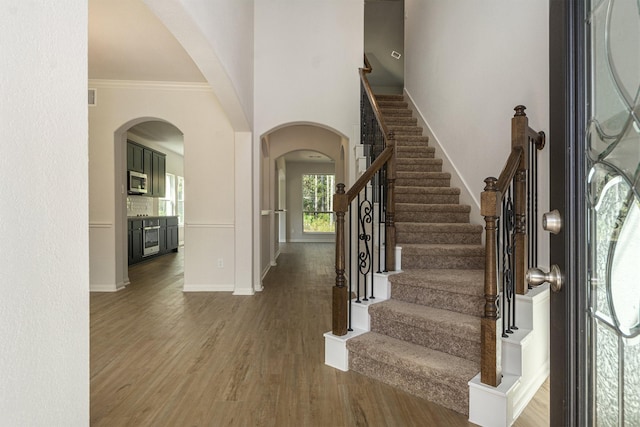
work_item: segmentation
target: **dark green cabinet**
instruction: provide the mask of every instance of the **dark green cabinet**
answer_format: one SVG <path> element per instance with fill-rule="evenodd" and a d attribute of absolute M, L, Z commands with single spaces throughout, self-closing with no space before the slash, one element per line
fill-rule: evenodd
<path fill-rule="evenodd" d="M 147 259 L 151 259 L 170 252 L 178 252 L 178 217 L 160 217 L 158 223 L 160 227 L 159 232 L 159 250 L 158 254 L 143 257 L 143 220 L 136 218 L 129 218 L 128 223 L 128 264 L 131 265 Z M 148 219 L 157 218 L 159 217 L 144 217 Z"/>
<path fill-rule="evenodd" d="M 128 260 L 129 264 L 133 264 L 138 262 L 142 260 L 143 256 L 143 221 L 135 219 L 136 220 L 129 220 L 128 245 Z"/>
<path fill-rule="evenodd" d="M 131 170 L 142 173 L 147 174 L 147 186 L 148 192 L 144 195 L 157 198 L 165 197 L 166 190 L 165 186 L 166 178 L 166 154 L 148 148 L 131 141 L 127 141 L 127 170 Z"/>
<path fill-rule="evenodd" d="M 157 152 L 152 152 L 152 180 L 150 188 L 152 189 L 152 193 L 153 197 L 165 197 L 166 189 L 165 180 L 166 182 L 166 159 L 165 155 Z"/>
<path fill-rule="evenodd" d="M 178 236 L 178 217 L 168 217 L 167 220 L 166 235 L 166 239 L 167 251 L 173 251 L 177 252 L 179 243 Z"/>
<path fill-rule="evenodd" d="M 143 154 L 144 150 L 143 147 L 134 143 L 128 142 L 127 147 L 127 170 L 135 171 L 140 173 L 144 173 L 144 163 Z"/>

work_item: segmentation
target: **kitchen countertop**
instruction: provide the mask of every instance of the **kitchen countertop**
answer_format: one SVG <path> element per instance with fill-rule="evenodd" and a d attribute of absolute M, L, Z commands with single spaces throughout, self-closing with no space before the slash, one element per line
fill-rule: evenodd
<path fill-rule="evenodd" d="M 130 220 L 138 220 L 164 218 L 175 218 L 179 217 L 177 215 L 159 216 L 154 216 L 148 215 L 150 216 L 128 216 L 127 219 Z"/>

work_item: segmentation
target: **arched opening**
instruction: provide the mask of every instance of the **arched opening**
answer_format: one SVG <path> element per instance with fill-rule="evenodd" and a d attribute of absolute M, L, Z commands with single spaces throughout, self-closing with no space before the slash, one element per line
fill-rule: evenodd
<path fill-rule="evenodd" d="M 116 281 L 124 286 L 129 283 L 128 266 L 141 260 L 171 252 L 166 248 L 184 245 L 184 136 L 180 129 L 166 120 L 150 117 L 141 117 L 129 121 L 117 129 L 114 134 L 114 171 L 116 193 L 114 207 L 114 213 L 116 277 L 123 279 Z M 166 219 L 157 233 L 158 254 L 137 254 L 136 244 L 131 239 L 142 238 L 130 229 L 130 220 L 139 218 L 143 221 L 153 218 Z M 148 176 L 147 194 L 129 194 L 128 173 L 133 167 L 131 147 L 143 149 L 151 154 L 143 162 L 152 161 L 152 165 L 145 165 L 145 172 L 153 168 L 153 176 Z M 177 231 L 173 228 L 167 229 L 166 218 L 177 218 Z M 143 238 L 141 252 L 148 241 Z"/>
<path fill-rule="evenodd" d="M 329 228 L 333 218 L 331 202 L 336 183 L 344 181 L 346 174 L 345 146 L 348 146 L 348 138 L 336 131 L 321 125 L 308 123 L 293 123 L 277 127 L 261 137 L 261 180 L 260 187 L 261 219 L 261 269 L 263 278 L 271 266 L 275 266 L 281 244 L 288 242 L 334 242 L 335 233 Z M 305 197 L 305 181 L 307 193 Z"/>

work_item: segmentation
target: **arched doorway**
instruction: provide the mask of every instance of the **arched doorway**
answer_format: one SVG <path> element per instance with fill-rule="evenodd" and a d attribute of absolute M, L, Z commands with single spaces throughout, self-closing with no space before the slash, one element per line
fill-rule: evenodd
<path fill-rule="evenodd" d="M 180 179 L 184 179 L 184 140 L 182 131 L 170 122 L 162 119 L 150 117 L 141 117 L 129 121 L 117 129 L 114 133 L 114 174 L 116 182 L 116 189 L 122 189 L 115 196 L 115 216 L 114 214 L 116 277 L 123 279 L 116 281 L 124 286 L 129 283 L 128 274 L 128 218 L 136 216 L 150 217 L 172 215 L 181 213 L 181 219 L 179 227 L 178 239 L 184 243 L 184 233 L 180 231 L 184 224 L 184 198 L 178 200 L 178 186 Z M 128 187 L 127 176 L 127 145 L 129 141 L 164 155 L 165 164 L 162 172 L 166 188 L 165 197 L 151 197 L 147 195 L 131 195 L 126 191 Z"/>
<path fill-rule="evenodd" d="M 333 241 L 333 233 L 304 231 L 304 205 L 302 201 L 303 176 L 310 174 L 321 176 L 332 175 L 332 183 L 344 181 L 346 174 L 345 147 L 348 147 L 348 138 L 334 130 L 318 124 L 304 123 L 291 123 L 274 129 L 261 137 L 261 181 L 260 185 L 261 221 L 261 268 L 262 278 L 267 273 L 270 267 L 276 265 L 280 243 L 290 241 Z M 329 190 L 333 195 L 334 189 Z"/>

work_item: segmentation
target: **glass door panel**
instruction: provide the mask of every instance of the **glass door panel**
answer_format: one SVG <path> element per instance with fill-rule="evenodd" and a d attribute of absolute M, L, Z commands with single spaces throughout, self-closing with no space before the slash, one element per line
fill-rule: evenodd
<path fill-rule="evenodd" d="M 640 0 L 592 0 L 586 19 L 590 45 L 587 50 L 588 88 L 589 95 L 587 100 L 588 128 L 586 133 L 587 199 L 587 276 L 590 284 L 587 296 L 587 370 L 584 382 L 590 389 L 586 417 L 593 426 L 640 426 L 640 112 Z"/>

